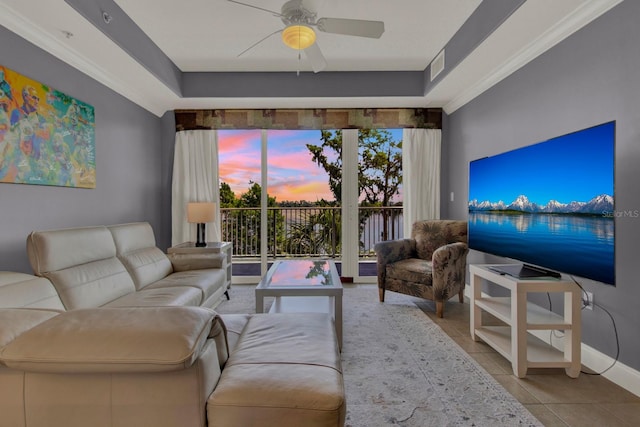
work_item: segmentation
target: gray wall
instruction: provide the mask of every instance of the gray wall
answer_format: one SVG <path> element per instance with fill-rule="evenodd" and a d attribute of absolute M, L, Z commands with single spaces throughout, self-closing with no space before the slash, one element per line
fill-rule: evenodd
<path fill-rule="evenodd" d="M 640 12 L 640 2 L 627 1 L 619 5 L 471 102 L 446 118 L 447 163 L 444 168 L 445 194 L 455 190 L 457 200 L 446 203 L 443 211 L 447 217 L 467 218 L 468 170 L 470 160 L 503 152 L 612 120 L 616 120 L 615 210 L 640 210 L 640 98 L 640 26 L 636 25 Z M 595 303 L 610 311 L 616 322 L 620 339 L 620 362 L 640 370 L 640 342 L 637 338 L 640 315 L 637 305 L 640 300 L 640 282 L 636 272 L 640 234 L 640 218 L 616 218 L 616 287 L 581 279 L 585 289 L 593 292 Z M 583 342 L 612 357 L 617 353 L 611 319 L 597 306 L 594 311 L 582 310 Z M 505 261 L 474 251 L 470 256 L 470 263 Z M 547 306 L 546 295 L 535 301 Z M 560 307 L 560 298 L 554 298 L 554 307 Z"/>
<path fill-rule="evenodd" d="M 81 226 L 104 225 L 137 221 L 149 221 L 157 233 L 165 224 L 163 216 L 169 214 L 163 209 L 162 198 L 166 197 L 161 178 L 162 138 L 162 120 L 80 72 L 0 26 L 0 61 L 2 65 L 90 104 L 95 108 L 96 178 L 96 189 L 86 189 L 0 183 L 0 270 L 31 272 L 26 253 L 26 237 L 30 231 Z"/>

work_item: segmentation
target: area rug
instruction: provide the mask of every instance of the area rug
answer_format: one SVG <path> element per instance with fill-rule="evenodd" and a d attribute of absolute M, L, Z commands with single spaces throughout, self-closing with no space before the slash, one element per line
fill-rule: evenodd
<path fill-rule="evenodd" d="M 343 301 L 343 340 L 342 361 L 347 403 L 346 427 L 380 427 L 392 425 L 424 427 L 429 426 L 473 426 L 482 427 L 543 426 L 540 422 L 530 413 L 419 308 L 415 304 L 416 299 L 401 294 L 387 293 L 384 304 L 378 303 L 378 293 L 376 285 L 345 286 Z M 254 285 L 235 285 L 230 289 L 231 300 L 222 302 L 216 309 L 219 313 L 255 313 Z M 265 306 L 272 304 L 272 298 L 265 301 Z"/>

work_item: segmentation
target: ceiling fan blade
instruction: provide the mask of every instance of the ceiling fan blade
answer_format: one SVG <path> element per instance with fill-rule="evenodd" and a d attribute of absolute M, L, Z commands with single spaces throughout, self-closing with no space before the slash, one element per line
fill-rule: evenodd
<path fill-rule="evenodd" d="M 241 2 L 234 0 L 227 0 L 227 1 L 244 6 L 252 8 L 270 13 L 278 17 L 282 17 L 282 13 L 274 11 L 263 8 L 253 5 Z"/>
<path fill-rule="evenodd" d="M 241 56 L 258 45 L 269 38 L 270 37 L 283 31 L 283 29 L 279 29 L 279 30 L 273 32 L 263 38 L 257 42 L 253 44 L 236 56 L 239 57 Z"/>
<path fill-rule="evenodd" d="M 318 30 L 329 33 L 348 35 L 372 38 L 380 38 L 384 32 L 384 22 L 380 21 L 375 21 L 335 18 L 320 18 L 316 23 Z"/>
<path fill-rule="evenodd" d="M 306 57 L 310 62 L 314 73 L 317 73 L 324 70 L 327 66 L 327 62 L 318 45 L 316 42 L 304 50 Z"/>

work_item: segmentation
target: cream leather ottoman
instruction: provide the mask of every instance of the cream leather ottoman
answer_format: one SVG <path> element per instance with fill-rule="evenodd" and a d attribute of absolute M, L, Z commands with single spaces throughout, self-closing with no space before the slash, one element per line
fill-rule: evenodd
<path fill-rule="evenodd" d="M 344 426 L 346 407 L 343 379 L 335 329 L 330 315 L 322 313 L 285 313 L 281 314 L 257 314 L 250 318 L 224 368 L 219 383 L 207 402 L 208 426 L 264 426 Z"/>

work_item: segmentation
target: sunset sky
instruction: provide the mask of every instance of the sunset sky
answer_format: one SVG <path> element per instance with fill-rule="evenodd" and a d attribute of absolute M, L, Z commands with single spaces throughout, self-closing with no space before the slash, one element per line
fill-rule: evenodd
<path fill-rule="evenodd" d="M 328 178 L 326 172 L 312 161 L 312 156 L 306 146 L 307 143 L 320 144 L 320 130 L 269 130 L 268 135 L 268 194 L 279 202 L 304 200 L 314 202 L 321 199 L 335 200 L 328 186 Z M 260 160 L 261 130 L 220 130 L 219 135 L 219 169 L 220 181 L 228 183 L 237 198 L 249 188 L 249 181 L 260 183 Z M 400 139 L 402 135 L 401 130 L 392 130 L 394 138 Z"/>

